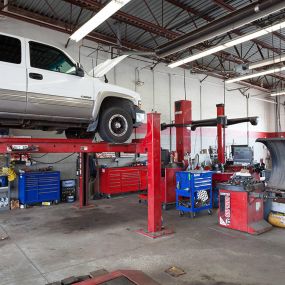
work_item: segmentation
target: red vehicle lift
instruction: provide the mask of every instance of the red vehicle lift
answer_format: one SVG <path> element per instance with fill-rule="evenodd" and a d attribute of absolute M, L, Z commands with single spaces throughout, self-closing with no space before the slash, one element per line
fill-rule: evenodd
<path fill-rule="evenodd" d="M 79 139 L 57 139 L 35 138 L 0 138 L 0 153 L 6 154 L 17 153 L 79 153 L 80 160 L 79 187 L 79 203 L 80 207 L 88 206 L 88 198 L 87 194 L 89 175 L 88 153 L 114 152 L 137 153 L 148 153 L 148 227 L 146 232 L 140 229 L 140 232 L 152 237 L 157 237 L 166 234 L 168 231 L 162 231 L 161 194 L 159 187 L 160 181 L 156 178 L 160 176 L 160 166 L 161 162 L 160 143 L 160 114 L 156 113 L 149 113 L 147 116 L 147 133 L 145 139 L 135 140 L 128 144 L 112 144 L 103 142 L 95 143 L 89 140 Z"/>
<path fill-rule="evenodd" d="M 233 119 L 228 119 L 224 114 L 224 104 L 217 104 L 217 117 L 212 119 L 199 120 L 195 121 L 192 120 L 192 102 L 188 100 L 175 101 L 175 122 L 170 124 L 162 124 L 161 129 L 163 130 L 169 127 L 176 127 L 176 149 L 178 161 L 181 165 L 183 161 L 187 164 L 184 160 L 184 156 L 191 153 L 191 130 L 194 131 L 198 127 L 208 127 L 215 126 L 217 127 L 218 145 L 218 161 L 221 163 L 225 163 L 225 126 L 246 122 L 251 122 L 251 124 L 257 124 L 257 117 L 249 117 Z M 160 188 L 162 203 L 163 207 L 175 203 L 176 198 L 175 193 L 176 182 L 175 181 L 175 173 L 183 168 L 179 167 L 174 168 L 166 168 L 164 177 L 160 177 Z M 147 194 L 139 194 L 139 200 L 147 200 Z M 218 175 L 214 177 L 220 176 Z"/>

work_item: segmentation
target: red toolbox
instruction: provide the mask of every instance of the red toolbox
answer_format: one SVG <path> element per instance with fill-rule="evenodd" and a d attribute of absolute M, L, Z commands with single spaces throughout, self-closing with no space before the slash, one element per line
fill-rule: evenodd
<path fill-rule="evenodd" d="M 135 192 L 147 189 L 147 166 L 133 166 L 131 167 L 125 167 L 103 168 L 100 169 L 100 193 L 108 195 L 118 194 L 122 193 Z"/>

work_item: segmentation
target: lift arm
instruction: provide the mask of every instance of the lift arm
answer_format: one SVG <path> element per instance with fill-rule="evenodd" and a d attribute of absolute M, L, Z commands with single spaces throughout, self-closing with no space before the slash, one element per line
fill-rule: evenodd
<path fill-rule="evenodd" d="M 221 124 L 225 126 L 233 125 L 246 122 L 250 122 L 253 125 L 257 125 L 258 123 L 259 118 L 257 116 L 253 117 L 249 117 L 239 118 L 229 119 L 228 120 L 226 116 L 220 116 L 216 118 L 202 120 L 192 121 L 191 123 L 177 124 L 173 123 L 169 124 L 163 123 L 161 125 L 161 130 L 164 130 L 170 127 L 191 127 L 191 130 L 194 131 L 199 127 L 208 127 L 217 126 L 217 124 Z"/>

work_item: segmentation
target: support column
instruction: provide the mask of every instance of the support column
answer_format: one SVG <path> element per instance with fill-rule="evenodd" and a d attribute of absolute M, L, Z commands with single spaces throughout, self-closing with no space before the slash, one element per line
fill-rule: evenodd
<path fill-rule="evenodd" d="M 181 162 L 185 159 L 184 158 L 185 153 L 191 153 L 191 130 L 190 130 L 185 127 L 176 127 L 176 150 L 178 154 L 178 161 Z M 188 100 L 181 100 L 175 102 L 175 124 L 182 124 L 191 123 L 192 121 L 192 102 Z"/>
<path fill-rule="evenodd" d="M 224 114 L 224 104 L 218 104 L 216 105 L 217 109 L 217 140 L 218 150 L 217 148 L 218 156 L 218 161 L 223 164 L 225 163 L 225 138 L 223 130 L 224 128 L 222 122 L 223 122 Z"/>
<path fill-rule="evenodd" d="M 161 193 L 160 189 L 161 171 L 161 154 L 160 131 L 160 114 L 156 113 L 147 114 L 147 140 L 148 162 L 148 232 L 153 233 L 161 231 L 161 221 L 162 217 L 161 202 Z"/>
<path fill-rule="evenodd" d="M 86 153 L 79 153 L 79 207 L 81 208 L 85 206 L 87 206 L 88 200 L 88 191 L 89 173 L 88 154 Z"/>

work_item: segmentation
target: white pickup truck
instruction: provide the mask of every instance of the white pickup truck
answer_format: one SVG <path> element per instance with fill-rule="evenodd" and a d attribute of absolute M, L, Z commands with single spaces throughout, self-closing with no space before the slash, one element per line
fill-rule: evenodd
<path fill-rule="evenodd" d="M 132 133 L 133 128 L 138 126 L 144 121 L 144 111 L 140 110 L 141 99 L 139 94 L 131 90 L 105 83 L 86 74 L 80 64 L 76 63 L 68 54 L 54 46 L 8 34 L 0 33 L 0 128 L 16 128 L 37 129 L 49 131 L 56 129 L 59 133 L 65 131 L 66 138 L 92 138 L 97 131 L 103 140 L 110 142 L 121 143 L 129 139 Z"/>

